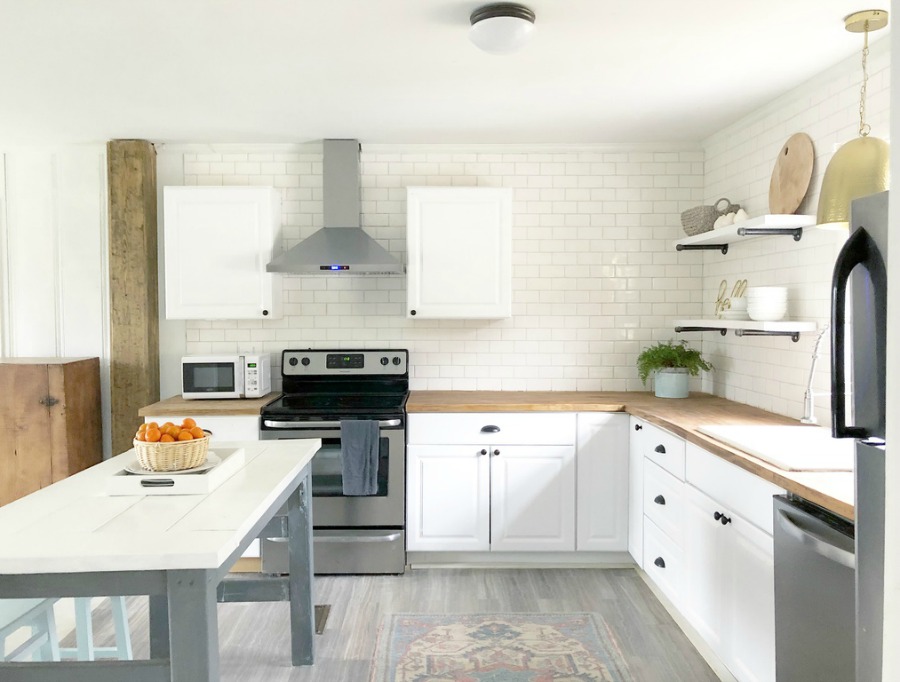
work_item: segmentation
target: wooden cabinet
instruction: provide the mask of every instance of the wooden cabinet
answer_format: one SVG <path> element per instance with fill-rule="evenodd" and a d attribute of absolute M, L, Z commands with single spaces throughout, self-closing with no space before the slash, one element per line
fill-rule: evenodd
<path fill-rule="evenodd" d="M 414 551 L 567 551 L 575 549 L 575 414 L 535 414 L 410 414 L 407 479 L 407 550 Z"/>
<path fill-rule="evenodd" d="M 576 445 L 577 485 L 576 550 L 605 551 L 624 551 L 628 548 L 629 444 L 629 416 L 623 413 L 578 413 Z"/>
<path fill-rule="evenodd" d="M 165 312 L 167 319 L 273 319 L 281 317 L 281 275 L 266 272 L 266 266 L 273 258 L 273 248 L 281 218 L 280 199 L 277 191 L 270 187 L 187 187 L 164 187 L 164 242 L 166 306 Z"/>
<path fill-rule="evenodd" d="M 64 358 L 19 358 L 0 360 L 0 504 L 5 504 L 100 462 L 102 458 L 102 433 L 99 358 L 68 359 Z"/>
<path fill-rule="evenodd" d="M 407 192 L 407 275 L 408 301 L 407 316 L 411 318 L 502 318 L 511 316 L 512 232 L 512 190 L 508 188 L 454 187 L 408 187 Z"/>

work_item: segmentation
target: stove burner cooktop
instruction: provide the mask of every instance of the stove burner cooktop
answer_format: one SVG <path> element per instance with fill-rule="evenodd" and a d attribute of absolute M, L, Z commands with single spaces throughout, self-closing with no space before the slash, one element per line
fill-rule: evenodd
<path fill-rule="evenodd" d="M 385 414 L 403 413 L 408 393 L 400 394 L 340 395 L 316 395 L 286 394 L 263 407 L 263 415 L 275 416 L 311 415 L 320 416 L 338 414 L 379 416 Z"/>

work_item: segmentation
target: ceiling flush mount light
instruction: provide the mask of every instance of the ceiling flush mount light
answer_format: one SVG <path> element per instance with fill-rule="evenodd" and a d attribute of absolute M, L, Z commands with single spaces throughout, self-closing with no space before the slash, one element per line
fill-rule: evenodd
<path fill-rule="evenodd" d="M 484 6 L 474 11 L 470 16 L 470 39 L 477 47 L 491 54 L 509 54 L 519 49 L 527 42 L 534 30 L 535 15 L 533 11 L 521 5 L 513 3 L 497 3 Z"/>
<path fill-rule="evenodd" d="M 859 118 L 859 136 L 843 145 L 834 155 L 826 168 L 820 193 L 817 214 L 817 224 L 821 227 L 848 228 L 850 200 L 889 189 L 889 145 L 883 140 L 869 136 L 870 127 L 865 121 L 867 79 L 868 33 L 886 27 L 889 14 L 883 10 L 868 10 L 851 14 L 845 18 L 845 29 L 851 32 L 864 34 L 864 45 L 862 53 L 863 78 L 860 90 Z"/>

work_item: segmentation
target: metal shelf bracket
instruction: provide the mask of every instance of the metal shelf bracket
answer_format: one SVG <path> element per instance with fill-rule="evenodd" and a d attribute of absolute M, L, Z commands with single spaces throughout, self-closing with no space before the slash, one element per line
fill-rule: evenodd
<path fill-rule="evenodd" d="M 727 254 L 729 248 L 728 244 L 706 244 L 694 245 L 676 244 L 676 251 L 710 250 L 719 250 L 723 255 Z"/>
<path fill-rule="evenodd" d="M 675 326 L 675 332 L 678 333 L 686 332 L 709 331 L 719 331 L 722 336 L 726 336 L 728 330 L 724 328 L 712 327 L 704 327 L 700 326 L 694 327 L 687 327 Z"/>
<path fill-rule="evenodd" d="M 793 342 L 799 342 L 800 332 L 782 331 L 768 331 L 744 329 L 736 329 L 735 332 L 737 336 L 789 336 Z"/>
<path fill-rule="evenodd" d="M 751 228 L 747 227 L 737 229 L 738 236 L 743 236 L 780 235 L 789 235 L 793 236 L 794 241 L 800 241 L 802 237 L 803 231 L 803 227 L 793 228 L 776 228 L 772 227 L 768 228 L 764 227 L 756 228 Z"/>

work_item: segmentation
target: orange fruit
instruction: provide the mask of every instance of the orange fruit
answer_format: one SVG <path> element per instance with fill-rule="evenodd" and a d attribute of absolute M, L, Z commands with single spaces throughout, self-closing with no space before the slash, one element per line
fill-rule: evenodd
<path fill-rule="evenodd" d="M 177 440 L 181 441 L 192 440 L 193 437 L 189 430 L 182 430 L 178 435 Z"/>
<path fill-rule="evenodd" d="M 160 428 L 160 429 L 164 434 L 168 428 L 174 425 L 171 421 L 166 421 Z"/>
<path fill-rule="evenodd" d="M 202 439 L 205 435 L 204 431 L 199 426 L 195 426 L 189 430 L 194 439 Z"/>
<path fill-rule="evenodd" d="M 188 417 L 183 420 L 182 424 L 182 428 L 187 429 L 191 429 L 197 425 L 195 420 L 189 417 Z"/>
<path fill-rule="evenodd" d="M 162 435 L 158 428 L 148 428 L 145 434 L 146 441 L 151 442 L 158 442 Z"/>
<path fill-rule="evenodd" d="M 163 433 L 170 435 L 175 438 L 181 430 L 178 426 L 170 423 L 167 428 L 161 429 Z"/>
<path fill-rule="evenodd" d="M 161 435 L 159 442 L 174 442 L 175 438 L 171 435 L 168 433 L 166 433 Z"/>
<path fill-rule="evenodd" d="M 142 432 L 146 431 L 148 427 L 148 423 L 144 423 L 140 424 L 139 427 L 138 432 Z"/>
<path fill-rule="evenodd" d="M 157 422 L 151 422 L 147 423 L 147 428 L 146 430 L 154 429 L 158 430 L 159 426 Z"/>
<path fill-rule="evenodd" d="M 135 436 L 135 440 L 141 441 L 145 441 L 145 432 L 146 431 L 142 430 L 137 432 Z"/>

